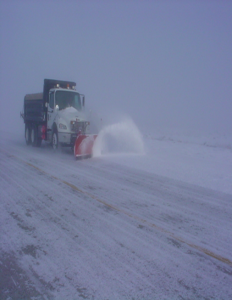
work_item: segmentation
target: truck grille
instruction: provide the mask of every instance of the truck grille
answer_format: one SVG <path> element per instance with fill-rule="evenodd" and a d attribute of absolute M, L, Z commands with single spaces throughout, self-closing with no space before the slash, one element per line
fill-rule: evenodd
<path fill-rule="evenodd" d="M 86 130 L 86 128 L 88 124 L 88 122 L 76 122 L 72 121 L 71 124 L 71 130 L 77 133 L 80 131 L 84 134 Z"/>

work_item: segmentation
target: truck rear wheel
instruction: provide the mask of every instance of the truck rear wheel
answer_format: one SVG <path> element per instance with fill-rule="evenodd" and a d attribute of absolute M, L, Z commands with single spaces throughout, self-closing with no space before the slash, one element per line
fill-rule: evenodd
<path fill-rule="evenodd" d="M 29 125 L 25 125 L 25 140 L 27 145 L 30 145 L 31 143 L 31 129 Z"/>
<path fill-rule="evenodd" d="M 35 125 L 33 125 L 31 129 L 31 142 L 33 147 L 40 147 L 41 145 L 42 140 L 43 139 L 39 138 L 38 133 L 38 127 Z"/>
<path fill-rule="evenodd" d="M 36 129 L 34 125 L 33 125 L 31 129 L 31 142 L 33 147 L 37 146 L 36 145 Z"/>

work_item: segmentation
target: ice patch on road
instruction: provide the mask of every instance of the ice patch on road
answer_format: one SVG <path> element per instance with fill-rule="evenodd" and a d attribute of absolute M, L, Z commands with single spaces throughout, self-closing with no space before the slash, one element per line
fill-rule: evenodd
<path fill-rule="evenodd" d="M 144 144 L 142 136 L 139 130 L 135 124 L 131 119 L 127 119 L 120 122 L 106 126 L 100 131 L 96 140 L 93 147 L 93 156 L 95 157 L 110 154 L 126 154 L 133 153 L 140 154 L 144 153 Z"/>

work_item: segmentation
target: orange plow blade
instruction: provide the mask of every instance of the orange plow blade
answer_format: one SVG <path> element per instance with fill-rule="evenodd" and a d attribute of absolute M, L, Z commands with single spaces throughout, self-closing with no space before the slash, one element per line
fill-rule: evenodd
<path fill-rule="evenodd" d="M 76 158 L 83 157 L 88 157 L 92 155 L 92 153 L 94 142 L 97 136 L 96 134 L 90 135 L 79 134 L 76 139 L 74 147 L 74 155 Z"/>

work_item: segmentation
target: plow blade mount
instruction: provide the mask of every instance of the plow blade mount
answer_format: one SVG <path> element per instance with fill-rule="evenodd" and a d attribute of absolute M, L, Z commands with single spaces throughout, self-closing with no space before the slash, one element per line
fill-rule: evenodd
<path fill-rule="evenodd" d="M 76 139 L 74 147 L 74 155 L 76 158 L 80 157 L 88 157 L 92 156 L 92 153 L 94 142 L 97 136 L 96 134 L 89 135 L 79 134 Z"/>

